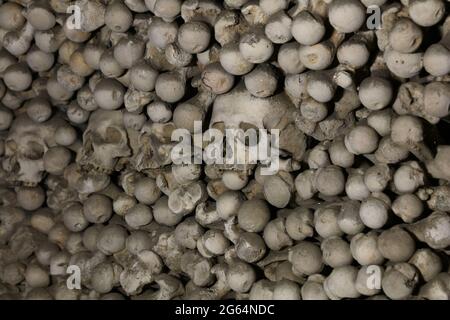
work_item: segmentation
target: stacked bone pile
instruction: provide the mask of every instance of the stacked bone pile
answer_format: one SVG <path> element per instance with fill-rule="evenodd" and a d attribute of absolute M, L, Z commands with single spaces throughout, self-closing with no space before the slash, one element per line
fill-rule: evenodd
<path fill-rule="evenodd" d="M 191 299 L 450 299 L 449 249 L 450 241 L 450 146 L 444 135 L 449 130 L 450 80 L 450 34 L 449 1 L 440 0 L 185 0 L 17 0 L 0 2 L 0 299 Z M 170 138 L 177 128 L 198 135 L 193 121 L 203 121 L 203 131 L 211 127 L 222 131 L 229 128 L 279 130 L 280 170 L 264 176 L 264 163 L 238 165 L 204 164 L 175 164 L 170 153 L 177 144 Z"/>

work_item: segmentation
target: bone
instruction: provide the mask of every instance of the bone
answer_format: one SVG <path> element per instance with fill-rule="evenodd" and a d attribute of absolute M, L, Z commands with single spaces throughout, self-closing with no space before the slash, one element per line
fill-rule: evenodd
<path fill-rule="evenodd" d="M 450 110 L 449 83 L 450 20 L 445 0 L 224 0 L 75 0 L 0 0 L 0 299 L 161 300 L 204 299 L 242 300 L 263 299 L 327 300 L 350 299 L 448 299 L 449 212 L 450 208 L 448 120 Z M 67 285 L 69 265 L 81 268 L 81 289 L 72 291 Z"/>

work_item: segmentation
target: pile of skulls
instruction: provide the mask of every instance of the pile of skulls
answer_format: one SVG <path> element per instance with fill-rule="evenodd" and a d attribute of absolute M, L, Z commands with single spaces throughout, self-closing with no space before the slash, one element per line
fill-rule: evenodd
<path fill-rule="evenodd" d="M 450 143 L 448 139 L 450 102 L 450 24 L 448 0 L 69 0 L 0 0 L 0 299 L 338 299 L 357 298 L 380 299 L 450 299 Z M 279 133 L 279 170 L 264 175 L 265 162 L 234 165 L 215 163 L 173 163 L 172 151 L 177 144 L 172 135 L 179 130 L 195 135 L 202 134 L 194 124 L 201 120 L 204 130 L 259 129 Z M 207 142 L 195 147 L 205 149 Z"/>

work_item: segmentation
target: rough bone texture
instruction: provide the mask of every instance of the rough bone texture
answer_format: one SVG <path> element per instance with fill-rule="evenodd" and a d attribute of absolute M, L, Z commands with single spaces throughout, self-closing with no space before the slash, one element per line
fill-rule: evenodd
<path fill-rule="evenodd" d="M 105 299 L 157 300 L 208 299 L 239 300 L 450 299 L 450 19 L 447 0 L 0 0 L 0 300 L 7 299 Z M 250 136 L 235 135 L 231 145 L 226 135 L 232 130 L 256 130 L 258 142 L 279 135 L 279 167 L 267 173 L 271 155 L 261 151 L 255 164 Z M 226 157 L 233 146 L 245 151 L 232 163 L 189 163 L 218 142 L 216 152 Z M 206 131 L 224 134 L 223 141 L 207 141 Z M 181 144 L 174 138 L 183 138 L 183 164 L 174 156 Z M 379 3 L 381 16 L 367 8 Z M 72 4 L 80 9 L 71 15 L 66 11 Z M 79 281 L 80 289 L 70 288 Z"/>
<path fill-rule="evenodd" d="M 83 135 L 83 144 L 78 161 L 80 165 L 88 170 L 95 170 L 108 173 L 115 171 L 115 167 L 119 158 L 130 156 L 131 151 L 128 145 L 128 138 L 126 130 L 123 123 L 123 113 L 120 111 L 110 111 L 98 110 L 93 113 L 89 119 L 89 123 Z"/>

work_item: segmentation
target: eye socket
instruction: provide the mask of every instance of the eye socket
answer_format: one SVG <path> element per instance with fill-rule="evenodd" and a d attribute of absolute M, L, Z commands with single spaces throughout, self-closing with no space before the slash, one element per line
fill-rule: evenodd
<path fill-rule="evenodd" d="M 176 129 L 173 125 L 169 124 L 165 125 L 163 127 L 162 133 L 163 137 L 168 138 L 170 138 L 172 134 L 172 132 Z"/>
<path fill-rule="evenodd" d="M 112 127 L 108 127 L 106 130 L 106 133 L 104 138 L 104 142 L 107 143 L 117 143 L 121 141 L 122 139 L 122 133 L 117 129 Z"/>
<path fill-rule="evenodd" d="M 25 156 L 29 159 L 33 160 L 37 160 L 42 158 L 45 152 L 44 146 L 43 145 L 33 141 L 29 141 L 27 144 L 27 147 L 24 153 Z"/>

